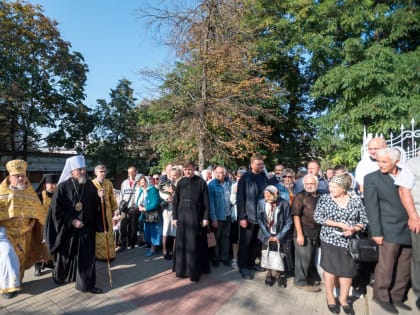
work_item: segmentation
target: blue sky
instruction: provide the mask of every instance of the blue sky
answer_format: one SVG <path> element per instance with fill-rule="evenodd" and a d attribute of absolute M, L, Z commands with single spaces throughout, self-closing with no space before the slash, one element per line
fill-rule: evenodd
<path fill-rule="evenodd" d="M 140 19 L 135 10 L 144 7 L 166 5 L 172 1 L 149 0 L 31 0 L 30 3 L 41 5 L 44 9 L 44 15 L 57 21 L 62 38 L 72 44 L 72 51 L 79 51 L 84 57 L 89 69 L 85 90 L 86 98 L 85 103 L 90 106 L 95 106 L 97 98 L 109 100 L 110 90 L 116 87 L 120 79 L 125 78 L 131 81 L 135 96 L 138 100 L 152 95 L 149 84 L 141 78 L 137 71 L 146 68 L 157 68 L 173 64 L 174 56 L 164 44 L 156 39 L 156 33 L 146 29 L 145 21 Z"/>

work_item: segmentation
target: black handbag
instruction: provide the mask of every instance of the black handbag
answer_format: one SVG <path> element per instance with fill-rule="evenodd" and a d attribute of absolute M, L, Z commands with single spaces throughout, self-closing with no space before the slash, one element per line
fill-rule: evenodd
<path fill-rule="evenodd" d="M 129 212 L 128 205 L 128 201 L 124 200 L 121 200 L 119 204 L 119 210 L 121 214 L 123 213 L 127 214 Z"/>
<path fill-rule="evenodd" d="M 379 253 L 379 247 L 375 241 L 368 237 L 361 237 L 356 234 L 356 237 L 351 239 L 349 245 L 349 252 L 353 259 L 358 262 L 377 262 Z"/>
<path fill-rule="evenodd" d="M 144 222 L 149 223 L 158 223 L 159 221 L 159 211 L 157 210 L 150 210 L 152 211 L 148 211 L 144 212 Z"/>

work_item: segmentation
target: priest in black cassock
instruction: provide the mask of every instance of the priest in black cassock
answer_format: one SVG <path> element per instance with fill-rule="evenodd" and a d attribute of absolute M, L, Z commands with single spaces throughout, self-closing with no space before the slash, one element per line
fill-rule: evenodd
<path fill-rule="evenodd" d="M 76 281 L 76 289 L 83 292 L 102 293 L 101 289 L 96 287 L 95 252 L 95 233 L 103 231 L 101 211 L 100 195 L 103 191 L 97 190 L 91 181 L 86 178 L 85 160 L 83 156 L 79 155 L 67 159 L 57 187 L 53 196 L 46 223 L 46 239 L 50 254 L 55 256 L 55 267 L 53 273 L 53 280 L 58 284 Z"/>
<path fill-rule="evenodd" d="M 207 227 L 209 223 L 209 201 L 207 184 L 202 178 L 194 174 L 195 167 L 193 162 L 186 162 L 184 165 L 184 177 L 180 179 L 176 187 L 173 202 L 173 224 L 177 227 L 174 262 L 174 269 L 177 277 L 184 278 L 189 277 L 191 281 L 195 282 L 199 281 L 201 274 L 210 272 L 210 266 L 209 255 L 206 236 Z"/>

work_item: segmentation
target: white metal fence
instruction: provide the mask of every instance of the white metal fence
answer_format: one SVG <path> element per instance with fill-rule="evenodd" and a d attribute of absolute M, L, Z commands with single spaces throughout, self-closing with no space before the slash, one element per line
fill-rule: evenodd
<path fill-rule="evenodd" d="M 391 132 L 388 140 L 386 140 L 388 146 L 399 149 L 402 153 L 401 162 L 403 163 L 407 160 L 416 156 L 418 151 L 420 147 L 420 129 L 415 129 L 416 124 L 414 118 L 411 118 L 411 129 L 405 129 L 404 125 L 401 125 L 400 130 L 400 134 L 396 136 Z M 366 133 L 366 128 L 364 128 L 363 143 L 361 150 L 361 158 L 363 159 L 364 155 L 368 154 L 367 145 L 368 143 L 373 137 L 372 133 Z M 384 137 L 382 133 L 381 135 L 376 134 L 375 137 Z"/>

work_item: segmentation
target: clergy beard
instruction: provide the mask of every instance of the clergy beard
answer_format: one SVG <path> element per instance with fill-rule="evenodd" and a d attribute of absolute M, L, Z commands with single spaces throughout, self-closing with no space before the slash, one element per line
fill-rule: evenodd
<path fill-rule="evenodd" d="M 85 176 L 81 176 L 77 179 L 79 184 L 85 184 L 86 182 L 87 181 Z"/>
<path fill-rule="evenodd" d="M 18 183 L 16 186 L 17 189 L 20 190 L 24 190 L 28 187 L 24 184 Z"/>

